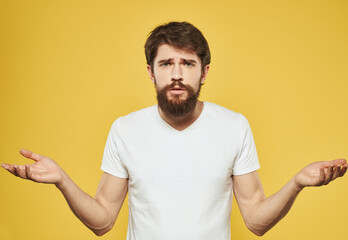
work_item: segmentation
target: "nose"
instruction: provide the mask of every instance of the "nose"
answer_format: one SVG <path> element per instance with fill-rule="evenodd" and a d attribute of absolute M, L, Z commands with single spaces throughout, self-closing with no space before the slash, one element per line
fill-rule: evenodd
<path fill-rule="evenodd" d="M 182 73 L 181 69 L 180 64 L 174 64 L 172 71 L 172 75 L 171 77 L 172 81 L 182 81 L 183 79 Z"/>

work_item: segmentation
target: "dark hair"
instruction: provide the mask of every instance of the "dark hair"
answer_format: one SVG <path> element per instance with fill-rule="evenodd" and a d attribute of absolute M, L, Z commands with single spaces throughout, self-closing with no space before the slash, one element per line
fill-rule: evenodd
<path fill-rule="evenodd" d="M 171 22 L 164 24 L 157 27 L 150 33 L 146 41 L 145 46 L 145 52 L 147 64 L 151 66 L 153 72 L 153 62 L 157 54 L 158 47 L 162 44 L 168 44 L 172 46 L 189 50 L 195 52 L 200 59 L 202 64 L 202 71 L 207 64 L 209 64 L 211 59 L 209 47 L 207 42 L 200 30 L 191 24 L 187 22 Z"/>

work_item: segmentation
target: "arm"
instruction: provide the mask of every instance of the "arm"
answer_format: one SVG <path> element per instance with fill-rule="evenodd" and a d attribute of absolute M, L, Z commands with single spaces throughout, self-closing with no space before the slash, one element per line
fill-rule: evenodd
<path fill-rule="evenodd" d="M 347 169 L 347 164 L 344 159 L 327 162 L 316 162 L 307 166 L 296 175 L 279 191 L 271 196 L 266 198 L 263 189 L 260 179 L 256 171 L 245 175 L 233 176 L 233 187 L 235 196 L 245 222 L 249 230 L 251 230 L 256 235 L 261 236 L 264 234 L 283 218 L 289 211 L 297 196 L 304 187 L 311 186 L 318 186 L 325 185 L 332 181 L 338 177 L 342 177 L 345 173 Z"/>
<path fill-rule="evenodd" d="M 104 173 L 101 178 L 95 198 L 82 191 L 67 175 L 63 183 L 55 186 L 61 191 L 74 214 L 90 229 L 97 235 L 100 236 L 111 230 L 116 220 L 127 193 L 128 187 L 128 179 L 119 178 L 106 173 Z"/>
<path fill-rule="evenodd" d="M 95 198 L 92 197 L 80 189 L 63 170 L 57 163 L 51 159 L 31 152 L 27 150 L 21 149 L 20 154 L 35 161 L 36 163 L 23 165 L 3 164 L 1 166 L 13 174 L 19 177 L 41 183 L 46 183 L 55 184 L 57 188 L 61 191 L 74 214 L 89 228 L 98 236 L 102 235 L 109 231 L 113 227 L 128 190 L 128 179 L 118 178 L 106 173 L 103 174 L 99 184 Z"/>

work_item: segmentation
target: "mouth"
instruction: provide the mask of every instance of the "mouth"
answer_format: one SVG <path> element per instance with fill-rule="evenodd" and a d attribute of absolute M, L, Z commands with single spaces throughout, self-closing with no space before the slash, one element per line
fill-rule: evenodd
<path fill-rule="evenodd" d="M 179 86 L 175 86 L 175 87 L 169 89 L 169 92 L 175 95 L 180 95 L 186 92 L 186 89 Z"/>

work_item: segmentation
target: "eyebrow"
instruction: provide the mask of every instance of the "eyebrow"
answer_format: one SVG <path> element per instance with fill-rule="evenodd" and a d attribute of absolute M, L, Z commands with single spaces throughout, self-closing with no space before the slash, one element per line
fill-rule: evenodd
<path fill-rule="evenodd" d="M 181 59 L 185 62 L 192 63 L 197 63 L 195 60 L 191 59 Z"/>
<path fill-rule="evenodd" d="M 170 58 L 168 59 L 163 59 L 158 61 L 158 64 L 170 62 L 170 61 L 174 59 Z"/>
<path fill-rule="evenodd" d="M 163 59 L 158 61 L 158 64 L 165 63 L 167 63 L 171 61 L 172 59 L 173 61 L 173 58 L 169 58 L 167 59 Z M 185 59 L 181 58 L 182 61 L 192 63 L 197 63 L 195 60 L 191 59 Z"/>

